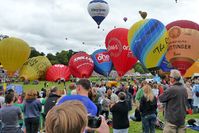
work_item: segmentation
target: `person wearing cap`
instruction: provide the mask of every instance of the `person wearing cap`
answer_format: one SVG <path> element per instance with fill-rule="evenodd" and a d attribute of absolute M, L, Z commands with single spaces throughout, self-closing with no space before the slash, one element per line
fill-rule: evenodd
<path fill-rule="evenodd" d="M 59 105 L 65 102 L 66 101 L 74 100 L 78 100 L 78 101 L 82 102 L 87 110 L 88 114 L 95 116 L 96 116 L 97 112 L 97 108 L 95 104 L 88 98 L 88 94 L 91 89 L 91 84 L 89 80 L 85 79 L 81 79 L 76 83 L 76 87 L 77 95 L 64 96 L 60 98 L 60 99 L 57 103 L 57 105 Z"/>
<path fill-rule="evenodd" d="M 163 133 L 184 133 L 186 132 L 185 123 L 186 111 L 186 107 L 188 95 L 185 87 L 181 82 L 181 75 L 179 71 L 177 70 L 171 70 L 170 76 L 170 80 L 171 86 L 162 94 L 159 97 L 160 102 L 164 103 L 166 104 L 165 113 L 165 117 L 166 123 L 164 128 Z"/>

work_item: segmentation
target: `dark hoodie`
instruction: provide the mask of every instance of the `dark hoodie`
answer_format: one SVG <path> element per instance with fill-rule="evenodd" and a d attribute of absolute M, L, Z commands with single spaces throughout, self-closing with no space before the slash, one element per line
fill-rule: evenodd
<path fill-rule="evenodd" d="M 47 115 L 47 113 L 48 113 L 51 108 L 52 110 L 52 107 L 54 107 L 57 101 L 57 100 L 61 97 L 55 94 L 51 93 L 47 99 L 45 104 L 44 107 L 44 114 Z"/>
<path fill-rule="evenodd" d="M 26 100 L 24 106 L 24 112 L 25 118 L 31 118 L 40 117 L 40 113 L 42 108 L 42 106 L 39 100 L 33 99 L 29 100 Z"/>

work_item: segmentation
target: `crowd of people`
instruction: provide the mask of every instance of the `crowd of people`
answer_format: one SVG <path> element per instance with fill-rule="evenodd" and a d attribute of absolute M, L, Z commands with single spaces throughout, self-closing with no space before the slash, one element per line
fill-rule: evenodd
<path fill-rule="evenodd" d="M 5 96 L 1 91 L 0 96 L 0 103 L 1 107 L 0 112 L 0 132 L 5 133 L 36 133 L 40 132 L 53 133 L 92 133 L 96 131 L 100 133 L 110 133 L 110 126 L 113 130 L 113 133 L 128 133 L 131 120 L 140 122 L 141 120 L 143 133 L 155 133 L 155 127 L 160 126 L 159 113 L 163 113 L 164 117 L 164 120 L 162 128 L 164 133 L 186 133 L 185 119 L 187 114 L 199 113 L 199 79 L 193 79 L 195 80 L 188 79 L 183 81 L 180 72 L 176 70 L 172 70 L 169 77 L 169 81 L 164 81 L 161 83 L 142 81 L 132 81 L 122 82 L 118 85 L 108 85 L 103 81 L 91 83 L 88 79 L 81 79 L 76 82 L 70 84 L 65 90 L 61 90 L 54 86 L 50 90 L 42 89 L 40 93 L 32 89 L 28 90 L 20 96 L 13 89 L 6 91 Z M 93 120 L 88 116 L 94 116 Z"/>

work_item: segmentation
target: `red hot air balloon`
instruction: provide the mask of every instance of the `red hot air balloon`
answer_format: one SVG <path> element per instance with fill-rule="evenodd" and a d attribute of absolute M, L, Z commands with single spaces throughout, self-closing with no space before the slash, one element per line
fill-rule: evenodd
<path fill-rule="evenodd" d="M 168 31 L 170 40 L 169 43 L 169 47 L 167 52 L 166 57 L 168 60 L 172 65 L 174 67 L 180 70 L 182 75 L 184 75 L 186 71 L 199 57 L 199 51 L 198 47 L 199 37 L 199 26 L 198 24 L 191 21 L 185 20 L 177 20 L 179 21 L 175 21 L 167 25 L 166 27 Z"/>
<path fill-rule="evenodd" d="M 106 42 L 106 47 L 108 51 L 115 68 L 119 76 L 122 76 L 129 70 L 134 66 L 137 61 L 137 60 L 133 55 L 128 45 L 127 38 L 128 33 L 128 29 L 122 28 L 116 28 L 109 32 L 107 36 L 106 37 L 105 44 Z"/>
<path fill-rule="evenodd" d="M 48 68 L 46 74 L 46 80 L 48 81 L 52 81 L 52 82 L 60 80 L 65 80 L 65 81 L 70 79 L 70 75 L 71 75 L 69 68 L 69 67 L 66 66 L 61 64 L 58 64 L 54 65 Z"/>
<path fill-rule="evenodd" d="M 94 63 L 91 57 L 91 56 L 84 52 L 81 52 L 77 53 L 71 57 L 69 62 L 69 66 L 71 73 L 74 77 L 81 78 L 89 78 L 91 75 L 93 71 L 94 67 Z"/>

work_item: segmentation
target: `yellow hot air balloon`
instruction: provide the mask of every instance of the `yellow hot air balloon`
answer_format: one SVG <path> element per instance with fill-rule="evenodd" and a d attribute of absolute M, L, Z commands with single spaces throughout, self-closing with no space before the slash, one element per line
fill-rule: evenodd
<path fill-rule="evenodd" d="M 184 77 L 189 78 L 187 77 L 191 77 L 195 74 L 193 73 L 199 73 L 199 58 L 198 61 L 197 61 L 188 69 L 187 70 L 184 76 Z"/>
<path fill-rule="evenodd" d="M 47 57 L 43 56 L 36 56 L 38 57 L 34 57 L 27 60 L 22 67 L 19 74 L 20 75 L 19 77 L 26 80 L 34 80 L 43 79 L 45 76 L 46 70 L 51 66 L 51 62 L 49 61 Z"/>
<path fill-rule="evenodd" d="M 28 58 L 30 54 L 31 50 L 27 43 L 24 41 L 20 39 L 11 37 L 12 38 L 7 38 L 0 41 L 0 62 L 3 66 L 5 70 L 6 69 L 11 76 L 15 71 L 19 69 Z"/>

